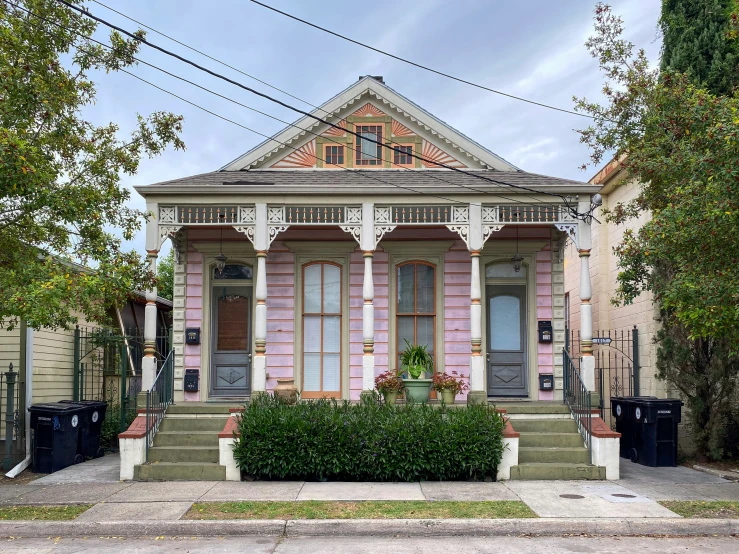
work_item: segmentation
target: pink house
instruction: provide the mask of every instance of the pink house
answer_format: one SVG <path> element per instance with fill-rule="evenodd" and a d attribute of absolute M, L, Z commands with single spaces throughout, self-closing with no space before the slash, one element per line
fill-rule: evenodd
<path fill-rule="evenodd" d="M 398 368 L 398 354 L 407 342 L 427 345 L 435 358 L 435 371 L 457 371 L 469 378 L 468 402 L 495 399 L 561 400 L 565 334 L 563 245 L 567 236 L 579 244 L 586 273 L 590 224 L 576 216 L 590 207 L 590 197 L 600 186 L 524 172 L 435 117 L 375 78 L 366 76 L 325 103 L 320 108 L 215 172 L 137 187 L 154 216 L 147 225 L 147 250 L 153 267 L 163 241 L 171 239 L 177 254 L 174 293 L 174 401 L 242 400 L 257 392 L 273 390 L 279 378 L 293 378 L 303 398 L 328 397 L 357 400 L 363 391 L 373 390 L 376 375 Z M 157 366 L 151 355 L 145 362 L 143 389 L 152 384 Z M 148 305 L 147 318 L 155 316 L 156 306 Z"/>

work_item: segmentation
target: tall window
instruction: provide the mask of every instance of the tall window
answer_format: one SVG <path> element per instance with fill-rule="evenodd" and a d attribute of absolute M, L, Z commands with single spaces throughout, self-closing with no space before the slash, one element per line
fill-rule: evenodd
<path fill-rule="evenodd" d="M 411 262 L 397 266 L 397 345 L 398 355 L 406 346 L 406 340 L 413 345 L 426 345 L 430 354 L 435 355 L 435 267 L 427 263 L 419 262 Z"/>
<path fill-rule="evenodd" d="M 303 267 L 303 396 L 309 398 L 328 396 L 333 397 L 341 397 L 341 268 L 331 263 L 320 262 L 308 264 Z"/>
<path fill-rule="evenodd" d="M 326 146 L 325 160 L 327 164 L 332 165 L 344 165 L 344 146 Z"/>
<path fill-rule="evenodd" d="M 356 165 L 382 165 L 382 145 L 377 143 L 382 143 L 382 125 L 357 125 L 355 131 L 358 135 L 356 139 Z"/>
<path fill-rule="evenodd" d="M 394 164 L 399 165 L 410 165 L 414 163 L 413 154 L 413 145 L 407 145 L 405 146 L 398 146 L 394 148 Z"/>

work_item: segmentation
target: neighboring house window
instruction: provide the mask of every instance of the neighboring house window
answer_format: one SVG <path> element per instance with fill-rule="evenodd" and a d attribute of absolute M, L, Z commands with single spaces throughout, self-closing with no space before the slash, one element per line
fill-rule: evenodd
<path fill-rule="evenodd" d="M 341 304 L 342 300 L 341 283 L 341 267 L 325 261 L 303 265 L 303 380 L 302 393 L 304 397 L 341 397 Z"/>
<path fill-rule="evenodd" d="M 394 148 L 394 164 L 399 165 L 413 165 L 413 145 L 406 145 L 404 146 L 398 146 Z"/>
<path fill-rule="evenodd" d="M 327 165 L 344 165 L 344 146 L 326 146 L 325 161 Z"/>
<path fill-rule="evenodd" d="M 435 350 L 435 267 L 429 263 L 419 262 L 410 262 L 397 266 L 397 344 L 398 356 L 406 347 L 406 340 L 412 345 L 426 345 L 433 357 Z"/>
<path fill-rule="evenodd" d="M 358 135 L 356 139 L 356 165 L 382 165 L 382 145 L 372 141 L 382 142 L 382 126 L 366 125 L 357 125 L 355 131 Z"/>

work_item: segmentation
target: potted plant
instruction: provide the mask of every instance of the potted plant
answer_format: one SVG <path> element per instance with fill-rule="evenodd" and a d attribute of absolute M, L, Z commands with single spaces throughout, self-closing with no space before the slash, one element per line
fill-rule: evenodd
<path fill-rule="evenodd" d="M 395 404 L 398 396 L 404 389 L 404 383 L 401 377 L 397 374 L 390 371 L 386 371 L 375 378 L 375 385 L 377 390 L 383 395 L 386 404 L 391 405 Z"/>
<path fill-rule="evenodd" d="M 456 395 L 466 390 L 470 387 L 465 380 L 465 375 L 459 375 L 457 371 L 452 371 L 451 375 L 446 373 L 438 373 L 434 374 L 433 379 L 432 388 L 441 395 L 442 402 L 448 405 L 454 403 Z"/>
<path fill-rule="evenodd" d="M 433 369 L 433 357 L 428 351 L 426 345 L 411 345 L 406 338 L 406 348 L 400 355 L 401 370 L 407 374 L 408 378 L 404 383 L 406 391 L 406 398 L 416 402 L 428 402 L 432 379 L 426 377 L 426 373 L 432 373 Z"/>

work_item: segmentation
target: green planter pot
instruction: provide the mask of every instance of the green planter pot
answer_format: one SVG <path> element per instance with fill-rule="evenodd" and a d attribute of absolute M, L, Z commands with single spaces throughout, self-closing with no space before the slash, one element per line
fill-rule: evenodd
<path fill-rule="evenodd" d="M 383 394 L 385 402 L 387 405 L 393 405 L 395 404 L 397 399 L 398 393 L 397 391 L 387 391 L 383 393 Z"/>
<path fill-rule="evenodd" d="M 418 403 L 426 403 L 429 401 L 429 397 L 432 379 L 408 379 L 403 381 L 406 389 L 406 398 Z"/>
<path fill-rule="evenodd" d="M 441 393 L 440 391 L 442 401 L 447 405 L 450 405 L 455 403 L 455 395 L 454 391 L 450 390 L 441 390 Z"/>

